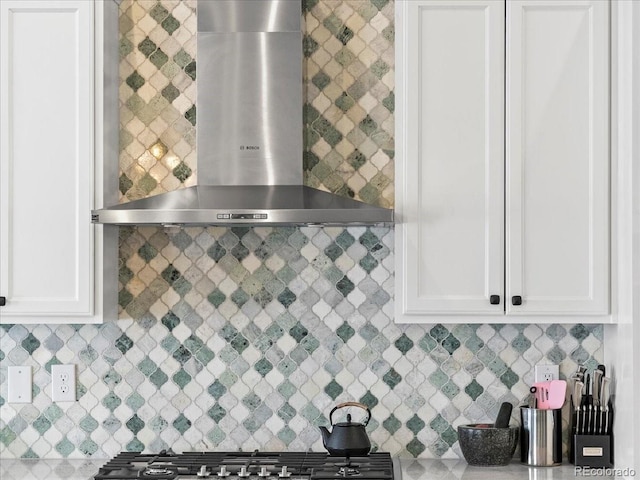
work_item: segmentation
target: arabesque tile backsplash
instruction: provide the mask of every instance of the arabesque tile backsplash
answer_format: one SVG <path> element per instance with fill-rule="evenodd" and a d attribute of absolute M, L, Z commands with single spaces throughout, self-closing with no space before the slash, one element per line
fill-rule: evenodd
<path fill-rule="evenodd" d="M 122 450 L 263 449 L 282 450 L 323 449 L 317 425 L 328 424 L 327 415 L 335 403 L 356 399 L 373 410 L 368 430 L 375 447 L 402 456 L 460 457 L 455 429 L 458 424 L 493 420 L 502 401 L 520 403 L 526 396 L 536 362 L 560 363 L 562 375 L 569 376 L 580 362 L 595 367 L 602 359 L 603 330 L 601 325 L 510 325 L 506 324 L 396 325 L 393 320 L 393 228 L 337 228 L 120 228 L 120 320 L 99 325 L 4 325 L 0 327 L 0 457 L 108 457 Z M 307 0 L 303 1 L 305 69 L 305 157 L 301 163 L 307 184 L 385 206 L 393 205 L 393 0 Z M 127 1 L 121 3 L 121 126 L 120 189 L 122 202 L 195 183 L 195 91 L 196 85 L 195 0 Z M 34 374 L 34 399 L 31 405 L 7 404 L 6 366 L 31 364 Z M 76 363 L 78 376 L 77 403 L 51 403 L 50 366 L 57 363 Z"/>

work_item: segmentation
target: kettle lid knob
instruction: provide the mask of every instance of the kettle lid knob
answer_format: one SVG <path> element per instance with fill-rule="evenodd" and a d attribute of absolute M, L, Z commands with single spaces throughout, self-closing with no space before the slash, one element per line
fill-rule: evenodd
<path fill-rule="evenodd" d="M 351 417 L 352 419 L 351 414 L 347 414 L 347 423 L 351 423 L 352 422 Z"/>

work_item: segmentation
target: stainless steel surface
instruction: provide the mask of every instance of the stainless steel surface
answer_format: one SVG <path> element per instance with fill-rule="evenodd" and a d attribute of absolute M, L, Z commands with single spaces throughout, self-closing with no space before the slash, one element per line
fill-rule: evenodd
<path fill-rule="evenodd" d="M 289 185 L 302 183 L 302 106 L 301 35 L 300 31 L 292 33 L 198 33 L 197 149 L 198 161 L 198 183 L 202 185 Z"/>
<path fill-rule="evenodd" d="M 302 185 L 302 60 L 301 3 L 297 1 L 258 0 L 228 1 L 201 0 L 198 5 L 197 140 L 198 170 L 198 183 L 203 185 Z"/>
<path fill-rule="evenodd" d="M 392 223 L 394 211 L 373 206 L 304 186 L 196 186 L 147 198 L 101 210 L 95 211 L 95 222 L 122 225 L 130 224 L 173 225 L 246 224 L 264 225 L 303 224 L 327 224 L 331 225 Z M 253 218 L 257 215 L 264 218 Z"/>
<path fill-rule="evenodd" d="M 92 222 L 107 224 L 159 224 L 198 225 L 241 224 L 279 225 L 294 224 L 322 224 L 337 225 L 393 223 L 393 211 L 302 186 L 302 104 L 302 55 L 301 4 L 299 0 L 198 0 L 197 137 L 197 186 L 92 212 Z"/>
<path fill-rule="evenodd" d="M 103 120 L 102 137 L 96 139 L 96 151 L 102 153 L 102 158 L 98 157 L 99 167 L 102 171 L 102 185 L 96 185 L 96 207 L 101 208 L 106 205 L 111 205 L 118 202 L 119 165 L 119 142 L 120 122 L 119 99 L 120 77 L 119 7 L 117 2 L 102 2 L 103 13 L 102 60 L 103 67 L 101 78 L 97 77 L 97 82 L 102 81 L 103 94 L 102 99 L 95 99 L 99 103 L 97 111 L 102 113 Z"/>
<path fill-rule="evenodd" d="M 301 0 L 279 0 L 275 1 L 255 0 L 198 0 L 197 11 L 198 32 L 300 32 L 301 26 Z"/>
<path fill-rule="evenodd" d="M 602 415 L 601 426 L 601 434 L 608 434 L 611 430 L 609 410 L 610 392 L 610 378 L 603 376 L 601 386 L 601 411 Z"/>
<path fill-rule="evenodd" d="M 561 409 L 534 409 L 521 407 L 521 430 L 520 434 L 521 450 L 521 462 L 530 466 L 554 466 L 562 463 L 562 432 Z"/>
<path fill-rule="evenodd" d="M 577 408 L 581 406 L 583 402 L 583 395 L 584 383 L 581 381 L 575 381 L 574 386 L 574 390 L 575 402 L 578 402 L 576 406 L 574 402 L 574 405 Z"/>
<path fill-rule="evenodd" d="M 574 387 L 572 396 L 574 411 L 575 409 L 575 433 L 579 434 L 582 432 L 583 424 L 581 412 L 582 398 L 583 382 L 579 380 L 574 380 Z"/>
<path fill-rule="evenodd" d="M 595 369 L 593 376 L 593 403 L 595 407 L 600 407 L 601 384 L 603 373 L 601 370 Z"/>

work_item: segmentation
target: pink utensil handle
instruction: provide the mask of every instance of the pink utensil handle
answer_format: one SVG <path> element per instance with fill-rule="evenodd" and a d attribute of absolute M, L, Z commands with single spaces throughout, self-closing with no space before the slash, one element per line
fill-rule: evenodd
<path fill-rule="evenodd" d="M 543 409 L 557 409 L 562 407 L 565 401 L 567 384 L 565 380 L 551 380 L 553 381 L 542 382 L 538 382 L 533 385 L 536 389 L 536 395 L 538 399 L 538 408 Z"/>

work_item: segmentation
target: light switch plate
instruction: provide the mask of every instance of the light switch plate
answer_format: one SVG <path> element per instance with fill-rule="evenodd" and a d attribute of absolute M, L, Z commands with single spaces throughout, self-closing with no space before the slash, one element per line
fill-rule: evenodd
<path fill-rule="evenodd" d="M 8 403 L 32 403 L 32 379 L 31 366 L 8 366 Z"/>
<path fill-rule="evenodd" d="M 51 365 L 52 387 L 52 401 L 57 402 L 72 402 L 76 401 L 76 384 L 75 365 L 72 364 L 68 365 Z"/>

